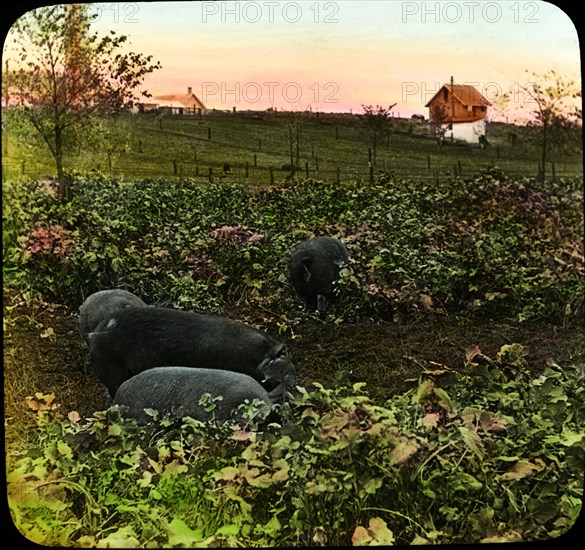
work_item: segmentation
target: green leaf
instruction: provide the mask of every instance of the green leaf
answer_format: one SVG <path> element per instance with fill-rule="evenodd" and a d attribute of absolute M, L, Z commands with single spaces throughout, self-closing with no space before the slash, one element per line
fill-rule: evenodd
<path fill-rule="evenodd" d="M 485 453 L 483 448 L 483 444 L 481 439 L 479 435 L 475 431 L 461 425 L 458 429 L 465 443 L 474 453 L 478 458 L 483 459 Z"/>
<path fill-rule="evenodd" d="M 103 539 L 98 540 L 97 544 L 97 548 L 136 548 L 140 546 L 140 544 L 136 536 L 136 534 L 132 526 L 127 526 L 120 528 Z"/>
<path fill-rule="evenodd" d="M 395 539 L 393 533 L 387 526 L 386 522 L 380 518 L 375 517 L 370 519 L 369 524 L 367 529 L 362 526 L 357 526 L 352 536 L 352 544 L 355 546 L 378 546 L 393 545 Z"/>
<path fill-rule="evenodd" d="M 515 481 L 534 474 L 543 469 L 545 465 L 540 459 L 536 459 L 534 463 L 526 459 L 520 459 L 512 468 L 511 470 L 501 475 L 500 478 L 503 481 Z"/>
<path fill-rule="evenodd" d="M 113 258 L 111 262 L 111 266 L 112 270 L 116 273 L 120 273 L 123 269 L 124 263 L 122 259 L 120 258 Z"/>
<path fill-rule="evenodd" d="M 434 392 L 434 383 L 429 379 L 425 379 L 420 383 L 418 387 L 415 395 L 413 395 L 413 403 L 421 403 L 422 401 L 430 399 Z"/>
<path fill-rule="evenodd" d="M 461 491 L 465 492 L 472 491 L 477 491 L 483 488 L 483 485 L 477 479 L 477 478 L 470 474 L 465 472 L 460 472 L 455 475 L 451 476 L 452 484 L 455 491 Z"/>
<path fill-rule="evenodd" d="M 238 525 L 234 524 L 228 524 L 221 527 L 216 531 L 215 535 L 232 536 L 236 536 L 238 535 L 240 531 L 240 527 Z"/>
<path fill-rule="evenodd" d="M 585 433 L 581 432 L 575 432 L 565 427 L 561 435 L 560 442 L 563 445 L 569 447 L 581 442 L 585 438 Z"/>
<path fill-rule="evenodd" d="M 72 458 L 72 451 L 68 444 L 61 440 L 60 439 L 57 443 L 57 449 L 60 455 L 65 458 L 70 459 Z"/>
<path fill-rule="evenodd" d="M 188 548 L 194 546 L 194 543 L 202 541 L 204 537 L 203 530 L 200 528 L 192 529 L 181 519 L 175 518 L 167 525 L 168 541 L 169 546 L 178 546 L 180 545 Z"/>
<path fill-rule="evenodd" d="M 370 494 L 374 494 L 383 484 L 383 479 L 381 478 L 377 478 L 373 479 L 370 479 L 364 484 L 363 488 L 364 492 Z"/>

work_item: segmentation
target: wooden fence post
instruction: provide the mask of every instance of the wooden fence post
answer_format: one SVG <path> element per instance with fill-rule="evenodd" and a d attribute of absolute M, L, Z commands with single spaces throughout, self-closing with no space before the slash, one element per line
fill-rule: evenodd
<path fill-rule="evenodd" d="M 255 153 L 253 157 L 254 159 L 254 166 L 256 169 L 257 165 L 257 156 Z"/>
<path fill-rule="evenodd" d="M 208 175 L 209 183 L 213 183 L 213 171 L 212 167 L 209 167 L 209 171 Z"/>
<path fill-rule="evenodd" d="M 212 135 L 212 131 L 211 127 L 208 127 L 208 140 L 211 140 Z"/>

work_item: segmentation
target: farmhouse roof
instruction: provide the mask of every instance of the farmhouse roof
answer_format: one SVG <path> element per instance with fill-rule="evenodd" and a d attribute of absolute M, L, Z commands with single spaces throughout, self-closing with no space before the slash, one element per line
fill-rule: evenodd
<path fill-rule="evenodd" d="M 452 94 L 454 98 L 466 107 L 481 106 L 491 106 L 491 104 L 477 89 L 470 85 L 448 84 L 444 84 L 424 107 L 428 107 L 442 91 L 445 87 L 448 90 L 449 94 Z"/>
<path fill-rule="evenodd" d="M 187 88 L 187 93 L 182 93 L 153 96 L 152 100 L 156 102 L 159 106 L 169 106 L 207 109 L 201 101 L 192 91 L 191 87 Z"/>

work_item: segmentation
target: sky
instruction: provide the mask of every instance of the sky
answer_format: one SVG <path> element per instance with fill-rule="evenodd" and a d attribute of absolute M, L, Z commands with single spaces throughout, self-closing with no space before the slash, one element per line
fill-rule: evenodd
<path fill-rule="evenodd" d="M 393 105 L 395 116 L 429 115 L 425 105 L 444 83 L 472 84 L 496 105 L 504 92 L 512 96 L 505 112 L 491 108 L 491 119 L 514 121 L 530 110 L 530 98 L 522 89 L 534 79 L 532 73 L 543 73 L 553 69 L 564 77 L 580 84 L 581 76 L 578 34 L 569 16 L 554 4 L 540 1 L 406 1 L 398 0 L 276 1 L 184 2 L 128 2 L 91 4 L 89 9 L 98 16 L 93 26 L 96 31 L 128 35 L 130 50 L 152 55 L 163 67 L 146 78 L 145 86 L 153 95 L 186 92 L 189 86 L 208 108 L 262 110 L 267 108 L 337 112 L 363 112 L 363 105 Z"/>

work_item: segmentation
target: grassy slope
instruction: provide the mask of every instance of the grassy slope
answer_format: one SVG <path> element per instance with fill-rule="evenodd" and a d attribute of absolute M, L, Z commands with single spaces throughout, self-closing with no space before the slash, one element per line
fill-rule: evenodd
<path fill-rule="evenodd" d="M 214 113 L 201 117 L 165 117 L 161 119 L 154 115 L 124 115 L 106 123 L 120 145 L 112 157 L 112 172 L 128 177 L 174 175 L 176 166 L 178 175 L 206 178 L 210 167 L 217 178 L 226 162 L 231 168 L 230 180 L 245 181 L 245 165 L 249 166 L 248 181 L 266 183 L 270 181 L 269 167 L 273 168 L 275 181 L 283 180 L 289 172 L 281 167 L 290 163 L 289 128 L 292 114 L 287 113 Z M 534 144 L 534 130 L 493 123 L 488 130 L 491 146 L 482 150 L 476 145 L 439 146 L 436 141 L 424 136 L 425 127 L 397 118 L 393 123 L 393 134 L 379 148 L 374 172 L 385 170 L 400 178 L 432 178 L 461 170 L 463 175 L 472 175 L 480 169 L 496 164 L 507 172 L 534 176 L 540 154 Z M 342 180 L 369 178 L 368 150 L 371 146 L 357 117 L 347 115 L 307 114 L 296 118 L 299 122 L 299 166 L 304 176 L 307 163 L 310 177 L 331 181 L 337 179 L 337 169 Z M 25 161 L 25 172 L 37 176 L 50 174 L 54 171 L 50 158 L 44 149 L 38 149 L 2 136 L 9 141 L 4 153 L 5 177 L 17 177 Z M 65 164 L 72 169 L 109 171 L 107 155 L 96 146 L 84 146 L 68 156 Z M 583 175 L 581 155 L 565 156 L 555 164 L 556 175 Z M 511 131 L 518 134 L 516 146 L 512 146 L 507 139 Z M 296 161 L 296 143 L 293 138 L 293 153 Z"/>

